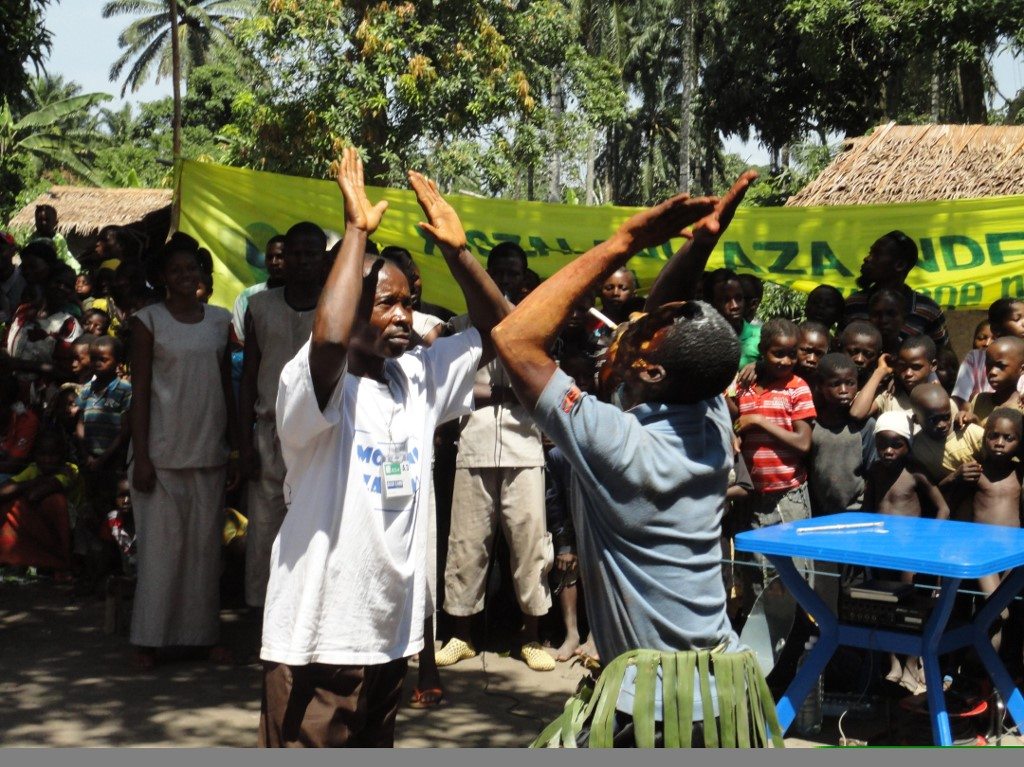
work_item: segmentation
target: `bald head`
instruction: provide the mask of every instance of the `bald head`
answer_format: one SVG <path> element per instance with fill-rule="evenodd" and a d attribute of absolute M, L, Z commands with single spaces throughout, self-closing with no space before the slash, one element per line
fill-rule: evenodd
<path fill-rule="evenodd" d="M 996 354 L 1011 354 L 1015 356 L 1020 360 L 1024 360 L 1024 339 L 1016 336 L 1002 336 L 992 341 L 988 348 L 993 350 Z"/>
<path fill-rule="evenodd" d="M 949 403 L 949 397 L 942 387 L 934 383 L 924 383 L 915 387 L 911 393 L 911 402 L 913 406 L 932 407 L 944 406 L 948 407 Z"/>
<path fill-rule="evenodd" d="M 949 432 L 952 427 L 953 416 L 949 396 L 943 388 L 937 383 L 924 383 L 916 386 L 911 393 L 911 403 L 915 419 L 925 433 L 936 438 L 944 438 Z"/>
<path fill-rule="evenodd" d="M 993 391 L 1003 395 L 1009 395 L 1016 391 L 1022 374 L 1024 374 L 1024 340 L 1016 336 L 1006 335 L 995 339 L 985 350 L 985 359 L 986 377 Z"/>

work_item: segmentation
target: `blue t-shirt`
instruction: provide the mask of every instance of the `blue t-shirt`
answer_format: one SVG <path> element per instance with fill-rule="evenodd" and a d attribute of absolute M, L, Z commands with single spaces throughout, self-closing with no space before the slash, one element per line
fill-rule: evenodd
<path fill-rule="evenodd" d="M 534 414 L 535 421 L 564 454 L 574 471 L 570 501 L 591 628 L 600 657 L 610 660 L 627 651 L 640 648 L 674 651 L 719 647 L 730 653 L 742 648 L 726 614 L 726 594 L 721 572 L 721 521 L 732 458 L 732 426 L 723 396 L 688 405 L 643 404 L 625 412 L 580 392 L 570 377 L 557 369 L 539 399 Z"/>

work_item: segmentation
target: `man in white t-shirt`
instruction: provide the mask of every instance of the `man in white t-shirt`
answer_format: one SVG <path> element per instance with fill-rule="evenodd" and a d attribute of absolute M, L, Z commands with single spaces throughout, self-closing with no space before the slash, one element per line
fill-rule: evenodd
<path fill-rule="evenodd" d="M 460 220 L 432 183 L 414 172 L 409 177 L 429 223 L 419 225 L 435 239 L 464 295 L 476 329 L 406 352 L 411 336 L 411 297 L 407 277 L 390 262 L 364 255 L 368 235 L 375 230 L 388 203 L 371 206 L 365 195 L 361 162 L 355 149 L 346 149 L 338 178 L 345 200 L 346 228 L 341 250 L 321 294 L 310 340 L 282 372 L 277 405 L 277 421 L 286 467 L 289 510 L 273 548 L 263 631 L 264 684 L 259 737 L 260 746 L 392 747 L 395 718 L 409 656 L 423 648 L 426 571 L 426 543 L 432 436 L 437 424 L 469 412 L 476 368 L 493 356 L 488 334 L 509 309 L 497 288 L 468 250 Z"/>

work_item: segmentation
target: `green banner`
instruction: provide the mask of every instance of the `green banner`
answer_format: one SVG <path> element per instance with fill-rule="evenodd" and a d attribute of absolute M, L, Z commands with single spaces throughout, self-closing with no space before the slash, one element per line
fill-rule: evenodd
<path fill-rule="evenodd" d="M 890 230 L 901 229 L 918 243 L 920 259 L 907 282 L 947 307 L 985 307 L 1000 296 L 1024 296 L 1024 195 L 970 200 L 803 208 L 740 208 L 711 259 L 709 268 L 724 266 L 805 291 L 827 282 L 849 295 L 871 243 Z M 335 183 L 184 160 L 179 168 L 180 229 L 198 239 L 216 257 L 214 303 L 229 308 L 242 288 L 265 279 L 263 252 L 268 239 L 305 219 L 340 234 L 343 230 L 342 196 Z M 636 208 L 594 207 L 489 199 L 453 194 L 446 196 L 462 218 L 471 251 L 482 259 L 499 241 L 516 241 L 526 250 L 531 268 L 544 279 L 613 232 Z M 391 205 L 373 239 L 379 246 L 396 245 L 409 249 L 422 271 L 425 300 L 461 312 L 466 305 L 440 254 L 417 224 L 423 217 L 412 190 L 371 188 L 366 192 L 373 203 L 386 198 Z M 682 240 L 640 253 L 630 263 L 646 289 Z"/>

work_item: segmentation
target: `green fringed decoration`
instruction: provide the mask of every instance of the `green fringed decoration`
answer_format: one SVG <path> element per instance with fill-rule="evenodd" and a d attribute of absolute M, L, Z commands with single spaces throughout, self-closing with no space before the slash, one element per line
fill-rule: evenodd
<path fill-rule="evenodd" d="M 710 684 L 710 653 L 697 651 L 698 682 L 705 722 L 713 722 L 714 714 L 714 702 L 711 695 Z M 705 725 L 704 730 L 705 748 L 719 748 L 718 727 Z"/>
<path fill-rule="evenodd" d="M 638 748 L 655 748 L 655 725 L 656 683 L 660 657 L 656 654 L 638 656 L 636 660 L 637 672 L 635 683 L 633 715 L 635 730 L 635 741 Z"/>
<path fill-rule="evenodd" d="M 678 723 L 681 741 L 680 748 L 692 748 L 693 715 L 694 711 L 694 698 L 692 684 L 695 674 L 697 653 L 693 652 L 682 652 L 674 654 L 677 667 L 677 679 L 676 696 L 678 708 Z M 672 663 L 671 656 L 666 663 Z"/>
<path fill-rule="evenodd" d="M 627 664 L 635 658 L 639 651 L 630 651 L 620 656 L 603 669 L 595 692 L 596 706 L 591 725 L 589 744 L 591 748 L 611 748 L 613 744 L 615 707 Z"/>
<path fill-rule="evenodd" d="M 720 745 L 724 748 L 736 748 L 738 739 L 736 709 L 738 704 L 742 706 L 735 698 L 734 678 L 735 666 L 731 658 L 721 655 L 716 658 L 714 666 L 714 673 L 718 694 L 719 726 Z"/>
<path fill-rule="evenodd" d="M 678 706 L 678 696 L 674 695 L 663 696 L 663 732 L 665 748 L 681 748 Z M 662 661 L 663 683 L 664 689 L 675 690 L 678 684 L 677 664 L 674 658 L 667 658 Z"/>
<path fill-rule="evenodd" d="M 755 723 L 760 726 L 755 730 L 759 744 L 764 742 L 766 730 L 768 730 L 774 748 L 784 748 L 784 742 L 783 733 L 778 720 L 775 704 L 767 683 L 756 657 L 752 651 L 747 651 L 745 664 L 747 669 L 747 689 L 750 696 L 750 709 L 755 717 Z"/>
<path fill-rule="evenodd" d="M 567 703 L 561 716 L 542 731 L 531 747 L 576 747 L 578 735 L 587 723 L 591 724 L 589 746 L 593 748 L 612 747 L 616 701 L 628 666 L 637 665 L 633 717 L 637 746 L 653 746 L 656 731 L 655 708 L 656 680 L 661 669 L 663 696 L 663 733 L 666 747 L 688 747 L 692 745 L 694 697 L 693 682 L 695 669 L 702 703 L 707 718 L 704 733 L 706 747 L 764 747 L 770 741 L 775 748 L 785 747 L 773 701 L 755 655 L 750 651 L 728 654 L 716 649 L 672 653 L 649 650 L 634 650 L 619 656 L 604 668 L 595 687 L 591 680 L 585 680 Z M 716 683 L 719 715 L 717 728 L 710 714 L 714 711 L 710 685 L 712 674 Z"/>
<path fill-rule="evenodd" d="M 738 740 L 737 747 L 742 748 L 752 748 L 750 733 L 751 723 L 749 713 L 749 705 L 736 704 L 736 729 Z M 745 658 L 737 659 L 730 657 L 729 662 L 733 675 L 733 685 L 742 684 L 746 688 L 748 683 Z M 764 738 L 756 739 L 756 743 L 761 743 Z M 716 664 L 716 674 L 718 668 Z"/>

